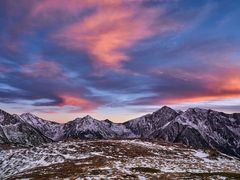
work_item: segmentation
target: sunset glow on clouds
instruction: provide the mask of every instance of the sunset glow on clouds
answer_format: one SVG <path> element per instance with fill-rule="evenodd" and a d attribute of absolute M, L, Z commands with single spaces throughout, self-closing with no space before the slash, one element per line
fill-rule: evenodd
<path fill-rule="evenodd" d="M 155 35 L 173 31 L 180 27 L 180 25 L 172 19 L 164 15 L 161 9 L 152 9 L 141 7 L 139 1 L 134 2 L 134 4 L 128 4 L 123 1 L 118 1 L 123 3 L 113 3 L 99 5 L 99 1 L 96 1 L 96 4 L 92 3 L 91 6 L 95 8 L 94 12 L 74 23 L 66 27 L 55 36 L 59 43 L 63 45 L 66 48 L 72 49 L 77 51 L 84 50 L 90 55 L 91 55 L 96 66 L 103 66 L 107 68 L 121 68 L 121 61 L 127 61 L 131 59 L 125 52 L 128 49 L 132 47 L 140 41 Z M 80 11 L 84 9 L 79 7 Z M 107 0 L 102 2 L 108 2 Z"/>
<path fill-rule="evenodd" d="M 164 105 L 169 105 L 175 108 L 199 107 L 210 108 L 229 112 L 240 111 L 240 39 L 238 17 L 240 16 L 239 3 L 235 1 L 212 1 L 202 0 L 198 1 L 178 0 L 169 1 L 163 0 L 159 1 L 137 0 L 130 1 L 124 0 L 115 1 L 111 0 L 86 0 L 82 1 L 74 0 L 29 1 L 21 0 L 17 3 L 12 0 L 0 2 L 0 101 L 1 108 L 17 113 L 30 111 L 42 117 L 62 122 L 70 120 L 75 116 L 90 114 L 99 118 L 106 118 L 120 122 L 155 110 Z"/>
<path fill-rule="evenodd" d="M 76 109 L 77 111 L 81 110 L 82 111 L 87 111 L 92 110 L 96 108 L 97 108 L 97 104 L 93 101 L 89 101 L 89 100 L 78 97 L 70 96 L 68 96 L 64 95 L 66 96 L 62 96 L 60 97 L 64 100 L 63 101 L 60 105 L 61 106 L 72 106 L 80 108 L 81 109 Z"/>

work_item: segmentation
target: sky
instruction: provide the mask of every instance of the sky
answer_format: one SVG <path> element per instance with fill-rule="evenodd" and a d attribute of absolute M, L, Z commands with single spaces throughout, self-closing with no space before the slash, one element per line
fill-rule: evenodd
<path fill-rule="evenodd" d="M 192 107 L 208 108 L 226 112 L 240 112 L 240 1 L 232 0 L 94 0 L 17 0 L 0 0 L 0 109 L 19 114 L 26 112 L 30 112 L 43 118 L 59 122 L 66 122 L 77 117 L 82 117 L 88 114 L 98 119 L 109 119 L 115 122 L 122 122 L 154 111 L 165 105 L 182 110 Z"/>

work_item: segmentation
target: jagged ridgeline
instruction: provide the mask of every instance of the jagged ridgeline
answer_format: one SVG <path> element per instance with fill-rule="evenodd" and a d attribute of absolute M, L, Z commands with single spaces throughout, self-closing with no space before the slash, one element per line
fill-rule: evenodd
<path fill-rule="evenodd" d="M 39 144 L 70 139 L 130 139 L 134 138 L 155 139 L 159 139 L 175 143 L 182 143 L 197 148 L 215 149 L 229 155 L 240 157 L 240 114 L 236 113 L 232 114 L 228 114 L 211 110 L 195 108 L 191 108 L 183 112 L 176 111 L 166 106 L 165 106 L 155 112 L 123 123 L 115 123 L 108 120 L 96 120 L 90 116 L 86 116 L 82 118 L 77 118 L 74 120 L 64 124 L 62 124 L 42 119 L 29 113 L 26 113 L 19 116 L 10 114 L 1 110 L 0 113 L 0 143 L 3 144 L 27 146 L 39 145 Z"/>

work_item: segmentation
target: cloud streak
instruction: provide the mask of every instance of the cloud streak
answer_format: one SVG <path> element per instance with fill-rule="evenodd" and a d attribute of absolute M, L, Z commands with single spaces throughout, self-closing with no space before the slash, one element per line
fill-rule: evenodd
<path fill-rule="evenodd" d="M 76 107 L 78 108 L 74 110 L 77 112 L 82 111 L 82 112 L 85 111 L 95 110 L 99 105 L 95 102 L 94 101 L 90 101 L 90 100 L 78 97 L 77 97 L 70 95 L 71 96 L 67 95 L 60 96 L 62 99 L 63 100 L 62 103 L 59 104 L 59 106 L 71 106 Z"/>
<path fill-rule="evenodd" d="M 22 67 L 22 71 L 23 75 L 36 78 L 41 78 L 41 77 L 45 78 L 49 78 L 53 77 L 58 78 L 64 77 L 64 72 L 60 65 L 55 62 L 48 61 L 44 60 L 40 60 L 32 64 L 27 64 L 23 66 Z"/>
<path fill-rule="evenodd" d="M 60 44 L 67 48 L 75 50 L 84 50 L 89 53 L 96 64 L 95 66 L 104 66 L 109 68 L 118 69 L 122 67 L 122 62 L 132 59 L 127 54 L 127 50 L 143 40 L 158 34 L 168 33 L 176 30 L 180 28 L 180 24 L 165 15 L 164 10 L 149 9 L 139 6 L 138 1 L 133 6 L 126 3 L 122 3 L 117 6 L 115 4 L 107 5 L 103 4 L 102 6 L 96 8 L 94 12 L 77 22 L 70 25 L 59 32 L 54 36 Z"/>

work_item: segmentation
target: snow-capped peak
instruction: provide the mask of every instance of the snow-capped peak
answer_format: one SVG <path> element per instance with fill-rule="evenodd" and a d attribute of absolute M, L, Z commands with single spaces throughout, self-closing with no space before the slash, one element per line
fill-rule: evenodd
<path fill-rule="evenodd" d="M 94 119 L 92 116 L 88 115 L 87 115 L 82 118 L 84 119 Z"/>
<path fill-rule="evenodd" d="M 21 119 L 25 122 L 31 125 L 36 128 L 43 134 L 49 138 L 53 139 L 51 140 L 56 140 L 63 136 L 63 132 L 62 130 L 64 125 L 56 122 L 45 120 L 34 115 L 30 113 L 25 113 L 21 115 L 20 114 Z"/>

